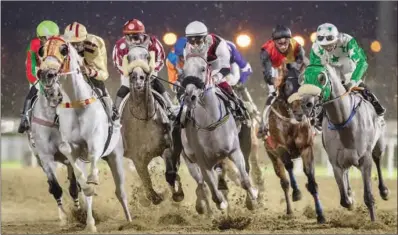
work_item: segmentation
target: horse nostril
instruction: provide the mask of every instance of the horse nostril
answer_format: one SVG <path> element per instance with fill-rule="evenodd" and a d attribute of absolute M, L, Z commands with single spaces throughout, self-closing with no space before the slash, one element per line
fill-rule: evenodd
<path fill-rule="evenodd" d="M 140 80 L 144 80 L 145 78 L 142 74 L 140 77 Z"/>
<path fill-rule="evenodd" d="M 195 101 L 196 100 L 196 96 L 194 94 L 191 98 L 191 101 Z"/>
<path fill-rule="evenodd" d="M 306 104 L 307 109 L 308 108 L 312 108 L 313 106 L 314 105 L 310 102 Z"/>

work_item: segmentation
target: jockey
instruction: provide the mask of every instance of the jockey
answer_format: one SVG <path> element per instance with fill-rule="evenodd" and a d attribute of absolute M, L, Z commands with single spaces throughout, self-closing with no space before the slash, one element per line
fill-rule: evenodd
<path fill-rule="evenodd" d="M 296 40 L 292 38 L 291 30 L 287 27 L 282 25 L 277 25 L 272 32 L 272 39 L 268 40 L 261 48 L 260 58 L 264 71 L 264 79 L 267 84 L 269 92 L 264 111 L 262 123 L 259 129 L 258 136 L 262 136 L 266 135 L 268 131 L 267 128 L 268 118 L 270 107 L 276 96 L 276 91 L 274 85 L 274 81 L 278 75 L 277 72 L 277 68 L 284 62 L 291 65 L 301 72 L 305 66 L 305 53 L 303 48 Z"/>
<path fill-rule="evenodd" d="M 361 93 L 374 107 L 376 112 L 379 116 L 383 116 L 386 110 L 379 102 L 377 98 L 368 88 L 363 81 L 364 75 L 368 67 L 366 55 L 355 39 L 351 36 L 347 34 L 339 32 L 335 25 L 328 23 L 324 23 L 317 28 L 316 36 L 316 40 L 312 46 L 310 54 L 310 65 L 322 65 L 327 63 L 335 67 L 341 67 L 344 77 L 342 82 L 348 91 L 353 87 L 357 86 L 365 88 Z M 317 125 L 322 127 L 322 112 L 321 112 L 317 119 Z"/>
<path fill-rule="evenodd" d="M 27 111 L 31 108 L 32 100 L 36 95 L 39 89 L 39 85 L 37 76 L 36 72 L 40 62 L 38 54 L 40 47 L 44 45 L 48 38 L 59 35 L 59 27 L 53 21 L 45 20 L 38 25 L 36 29 L 36 33 L 37 37 L 31 40 L 28 47 L 26 51 L 26 56 L 27 55 L 25 63 L 26 69 L 26 75 L 29 82 L 31 86 L 28 94 L 25 99 L 22 113 L 21 118 L 21 122 L 18 129 L 18 133 L 23 133 L 29 129 L 29 125 Z"/>
<path fill-rule="evenodd" d="M 115 114 L 113 119 L 119 119 L 120 115 L 118 111 L 122 101 L 129 92 L 129 77 L 124 76 L 122 67 L 123 57 L 128 54 L 129 50 L 129 46 L 136 45 L 140 45 L 147 41 L 145 40 L 150 40 L 148 51 L 153 51 L 155 54 L 155 67 L 153 71 L 152 70 L 152 75 L 157 76 L 158 72 L 162 69 L 164 65 L 165 53 L 163 47 L 161 43 L 157 38 L 146 33 L 144 24 L 140 21 L 136 19 L 133 19 L 126 22 L 123 27 L 123 32 L 124 36 L 117 41 L 114 47 L 113 52 L 113 62 L 115 66 L 121 75 L 121 86 L 117 92 L 115 103 Z M 164 99 L 166 103 L 169 118 L 173 119 L 174 115 L 172 109 L 174 108 L 171 100 L 169 96 L 162 83 L 158 79 L 154 79 L 151 85 L 154 90 L 161 94 Z"/>
<path fill-rule="evenodd" d="M 209 34 L 206 25 L 198 21 L 194 21 L 187 25 L 185 31 L 188 43 L 184 50 L 184 59 L 191 54 L 196 53 L 207 53 L 207 63 L 211 65 L 212 73 L 213 78 L 219 88 L 228 94 L 230 99 L 235 105 L 238 117 L 245 119 L 247 118 L 245 114 L 244 107 L 241 100 L 234 93 L 230 83 L 233 82 L 233 77 L 231 74 L 231 53 L 226 40 L 215 34 Z"/>
<path fill-rule="evenodd" d="M 179 78 L 181 78 L 183 74 L 184 57 L 183 56 L 184 49 L 187 41 L 186 37 L 180 37 L 176 42 L 172 50 L 168 55 L 166 61 L 166 65 L 168 74 L 168 78 L 169 82 L 175 84 L 179 84 Z M 176 87 L 172 85 L 170 85 L 173 90 L 173 91 L 177 91 Z"/>
<path fill-rule="evenodd" d="M 106 47 L 104 41 L 101 37 L 92 34 L 88 34 L 85 26 L 77 22 L 74 22 L 65 28 L 64 35 L 65 40 L 71 43 L 71 45 L 75 47 L 80 56 L 84 57 L 84 66 L 82 69 L 82 73 L 87 76 L 89 82 L 92 87 L 97 89 L 101 91 L 100 99 L 102 100 L 105 105 L 105 110 L 107 113 L 108 117 L 112 118 L 112 100 L 107 91 L 105 87 L 104 81 L 108 79 L 109 75 L 107 68 L 107 54 Z"/>

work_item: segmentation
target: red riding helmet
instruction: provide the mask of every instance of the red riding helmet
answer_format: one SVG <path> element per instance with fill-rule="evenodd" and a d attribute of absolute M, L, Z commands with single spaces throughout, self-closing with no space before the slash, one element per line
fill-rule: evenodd
<path fill-rule="evenodd" d="M 124 35 L 131 34 L 141 33 L 145 33 L 145 27 L 143 23 L 139 20 L 135 19 L 133 19 L 126 22 L 123 27 L 123 33 Z"/>

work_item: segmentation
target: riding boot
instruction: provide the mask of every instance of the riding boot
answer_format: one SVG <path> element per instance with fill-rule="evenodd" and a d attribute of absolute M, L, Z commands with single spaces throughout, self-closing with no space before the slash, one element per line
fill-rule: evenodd
<path fill-rule="evenodd" d="M 232 87 L 226 82 L 223 82 L 218 84 L 218 87 L 228 94 L 229 98 L 229 100 L 233 102 L 235 107 L 235 110 L 233 110 L 236 114 L 236 118 L 240 119 L 243 121 L 250 118 L 244 108 L 244 104 L 243 103 L 236 95 L 233 91 Z"/>
<path fill-rule="evenodd" d="M 31 107 L 33 97 L 36 96 L 37 92 L 38 92 L 37 88 L 33 85 L 30 89 L 28 94 L 25 99 L 23 109 L 21 115 L 21 121 L 18 129 L 18 133 L 23 133 L 29 129 L 29 125 L 28 114 L 27 112 Z"/>
<path fill-rule="evenodd" d="M 165 103 L 167 107 L 168 115 L 170 120 L 175 120 L 176 118 L 176 113 L 175 115 L 176 109 L 176 107 L 171 100 L 167 91 L 166 91 L 161 94 L 165 101 Z"/>
<path fill-rule="evenodd" d="M 121 104 L 123 100 L 130 91 L 131 90 L 127 87 L 122 85 L 117 92 L 117 95 L 113 106 L 112 107 L 112 121 L 116 121 L 116 120 L 120 119 L 119 109 Z"/>
<path fill-rule="evenodd" d="M 107 114 L 111 119 L 112 124 L 118 126 L 117 119 L 113 119 L 114 113 L 114 109 L 115 111 L 112 100 L 110 96 L 104 96 L 100 98 L 103 100 L 103 101 L 105 105 L 105 110 Z"/>
<path fill-rule="evenodd" d="M 368 89 L 364 89 L 362 92 L 362 94 L 365 98 L 367 100 L 372 104 L 375 110 L 377 115 L 379 116 L 383 116 L 384 115 L 386 110 L 380 103 L 377 97 Z"/>

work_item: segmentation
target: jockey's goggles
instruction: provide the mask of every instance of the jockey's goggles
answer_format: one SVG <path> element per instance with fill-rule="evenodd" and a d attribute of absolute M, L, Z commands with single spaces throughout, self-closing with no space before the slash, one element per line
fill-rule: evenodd
<path fill-rule="evenodd" d="M 276 40 L 275 39 L 275 44 L 280 47 L 282 46 L 286 46 L 290 43 L 290 39 L 288 38 L 281 38 Z"/>
<path fill-rule="evenodd" d="M 322 41 L 326 38 L 327 41 L 332 41 L 336 38 L 332 35 L 327 35 L 329 36 L 317 36 L 317 40 L 320 41 Z"/>
<path fill-rule="evenodd" d="M 140 41 L 142 37 L 142 34 L 136 33 L 134 34 L 127 34 L 126 36 L 129 42 L 130 41 Z"/>
<path fill-rule="evenodd" d="M 189 36 L 188 35 L 187 40 L 190 45 L 200 45 L 204 43 L 204 40 L 205 36 Z"/>

